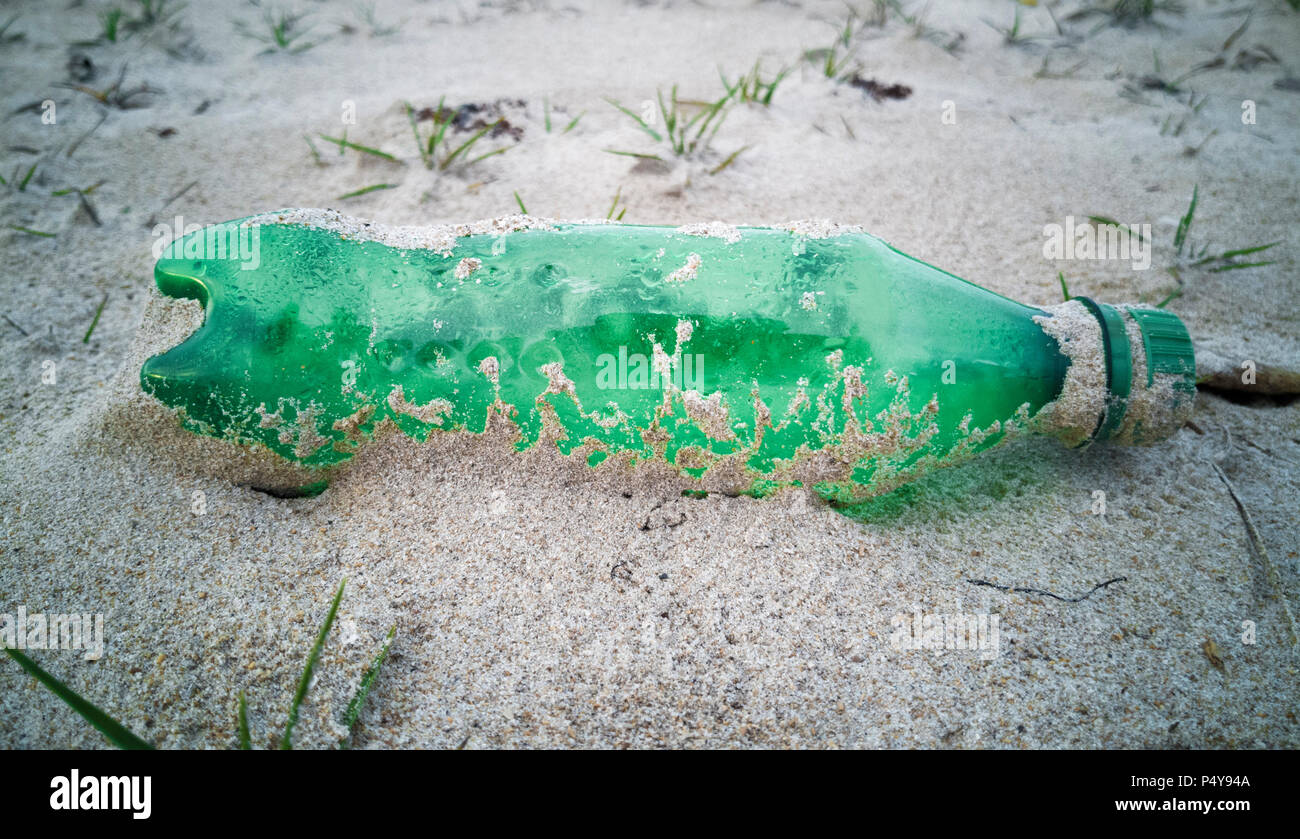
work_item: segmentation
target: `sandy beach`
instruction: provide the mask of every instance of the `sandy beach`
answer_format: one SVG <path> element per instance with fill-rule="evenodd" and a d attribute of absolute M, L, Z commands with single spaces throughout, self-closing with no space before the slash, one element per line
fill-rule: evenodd
<path fill-rule="evenodd" d="M 1128 23 L 1076 1 L 938 0 L 929 3 L 574 0 L 261 4 L 192 3 L 154 22 L 127 3 L 109 38 L 110 3 L 9 2 L 0 16 L 2 92 L 0 348 L 0 613 L 102 615 L 104 650 L 28 649 L 32 658 L 150 743 L 173 750 L 234 748 L 238 697 L 245 692 L 254 747 L 277 746 L 304 660 L 342 578 L 348 583 L 293 739 L 297 748 L 331 748 L 346 736 L 346 705 L 391 626 L 396 639 L 351 738 L 355 748 L 1297 748 L 1300 653 L 1291 616 L 1300 606 L 1300 274 L 1300 13 L 1283 0 L 1187 1 L 1180 12 Z M 863 227 L 900 250 L 1017 301 L 1048 307 L 1068 292 L 1112 303 L 1162 304 L 1187 324 L 1205 377 L 1190 421 L 1162 444 L 1075 449 L 1029 434 L 846 513 L 801 488 L 763 498 L 699 492 L 670 470 L 580 470 L 539 448 L 517 455 L 501 434 L 386 435 L 364 448 L 317 498 L 283 498 L 258 490 L 263 460 L 186 431 L 138 385 L 141 363 L 183 340 L 202 320 L 197 304 L 159 298 L 151 272 L 160 245 L 186 229 L 289 207 L 330 208 L 387 225 L 456 224 L 514 214 L 669 225 L 764 225 L 810 218 Z M 0 657 L 0 748 L 103 748 L 105 738 L 10 661 Z M 787 69 L 769 102 L 732 102 L 709 146 L 681 159 L 608 100 L 638 112 L 677 85 L 682 100 L 714 101 L 755 65 L 766 82 Z M 1150 227 L 1149 268 L 1124 259 L 1048 259 L 1044 229 L 1092 215 Z M 997 626 L 994 649 L 912 649 L 897 632 L 934 615 L 980 616 Z M 464 115 L 456 143 L 503 118 L 473 151 L 494 156 L 424 166 L 406 105 L 427 137 L 440 104 Z M 278 45 L 267 22 L 291 8 L 303 14 Z M 1182 253 L 1173 244 L 1195 189 L 1198 203 Z M 1196 265 L 1205 257 L 1271 243 L 1265 252 Z"/>

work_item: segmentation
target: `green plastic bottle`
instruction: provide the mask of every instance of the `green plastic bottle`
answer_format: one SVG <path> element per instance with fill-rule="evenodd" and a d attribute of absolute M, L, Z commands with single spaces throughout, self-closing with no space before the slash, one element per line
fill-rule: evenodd
<path fill-rule="evenodd" d="M 171 243 L 155 266 L 162 294 L 200 300 L 206 321 L 189 339 L 143 365 L 141 387 L 173 410 L 190 431 L 266 449 L 325 478 L 386 425 L 422 440 L 435 431 L 484 432 L 493 413 L 508 418 L 517 450 L 542 444 L 601 468 L 627 468 L 649 461 L 666 461 L 707 488 L 754 492 L 797 483 L 842 501 L 888 491 L 931 466 L 958 461 L 1025 430 L 1056 434 L 1075 447 L 1100 439 L 1145 443 L 1163 439 L 1184 423 L 1194 396 L 1194 360 L 1188 334 L 1176 316 L 1159 309 L 1101 305 L 1082 298 L 1048 309 L 1025 306 L 925 264 L 858 230 L 813 224 L 769 228 L 698 225 L 684 228 L 553 222 L 521 216 L 457 227 L 388 229 L 321 210 L 287 210 L 209 227 Z"/>

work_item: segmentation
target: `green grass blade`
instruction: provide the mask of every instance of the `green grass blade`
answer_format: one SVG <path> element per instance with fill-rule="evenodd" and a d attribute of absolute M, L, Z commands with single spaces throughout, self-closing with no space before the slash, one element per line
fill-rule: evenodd
<path fill-rule="evenodd" d="M 485 126 L 474 134 L 462 144 L 450 153 L 443 161 L 439 167 L 444 170 L 447 169 L 456 158 L 466 153 L 474 144 L 491 130 L 501 123 L 503 118 L 500 118 L 494 122 Z M 482 159 L 481 157 L 475 160 Z"/>
<path fill-rule="evenodd" d="M 1071 298 L 1066 280 L 1062 272 L 1058 272 L 1058 278 L 1063 296 L 1063 300 L 1068 302 Z"/>
<path fill-rule="evenodd" d="M 1183 295 L 1183 291 L 1180 289 L 1176 289 L 1171 292 L 1160 302 L 1156 304 L 1156 308 L 1164 308 L 1169 303 Z"/>
<path fill-rule="evenodd" d="M 108 298 L 106 293 L 96 310 L 91 323 L 83 338 L 83 344 L 88 343 L 92 334 L 98 323 Z"/>
<path fill-rule="evenodd" d="M 323 648 L 325 640 L 335 619 L 344 591 L 346 579 L 340 581 L 340 583 L 324 623 L 311 649 L 290 707 L 288 721 L 280 745 L 281 750 L 292 750 L 292 732 L 298 721 L 300 706 L 309 689 L 314 669 Z"/>
<path fill-rule="evenodd" d="M 431 156 L 436 156 L 436 152 L 443 142 L 452 120 L 449 118 L 441 124 L 436 132 L 431 134 L 428 146 L 428 151 Z"/>
<path fill-rule="evenodd" d="M 776 89 L 791 71 L 791 68 L 787 67 L 781 70 L 776 76 L 767 86 L 766 94 L 762 97 L 761 102 L 764 106 L 769 106 L 773 98 Z"/>
<path fill-rule="evenodd" d="M 395 636 L 396 626 L 390 628 L 383 645 L 362 677 L 356 693 L 346 709 L 344 721 L 348 734 L 340 740 L 340 748 L 349 748 L 353 732 L 365 700 L 370 690 L 377 679 L 383 664 L 387 657 L 392 642 Z"/>
<path fill-rule="evenodd" d="M 567 134 L 574 129 L 585 114 L 585 110 L 571 120 L 561 133 L 563 134 Z"/>
<path fill-rule="evenodd" d="M 606 98 L 606 101 L 631 118 L 636 122 L 641 129 L 658 142 L 663 140 L 663 136 L 652 128 L 642 119 L 640 115 L 613 99 Z"/>
<path fill-rule="evenodd" d="M 704 140 L 703 148 L 708 148 L 727 117 L 729 112 L 725 106 L 727 100 L 723 99 L 714 105 L 713 112 L 701 127 L 691 145 L 692 152 L 700 141 L 710 121 L 717 117 L 712 129 L 709 133 L 708 138 Z"/>
<path fill-rule="evenodd" d="M 605 218 L 608 220 L 612 218 L 621 197 L 621 185 L 617 188 L 616 193 Z"/>
<path fill-rule="evenodd" d="M 1263 245 L 1227 251 L 1222 254 L 1217 258 L 1225 260 L 1244 255 L 1261 252 L 1271 248 L 1281 243 L 1280 240 L 1275 242 Z"/>
<path fill-rule="evenodd" d="M 711 103 L 700 112 L 695 118 L 690 121 L 688 128 L 703 117 L 703 121 L 696 133 L 696 140 L 700 137 L 714 118 L 723 111 L 725 107 L 730 100 L 730 94 L 726 94 L 715 102 Z"/>
<path fill-rule="evenodd" d="M 682 134 L 683 140 L 691 130 L 699 122 L 699 128 L 696 132 L 691 145 L 692 150 L 710 123 L 717 114 L 717 104 L 715 104 L 704 108 L 697 113 L 696 116 L 688 121 L 683 129 Z"/>
<path fill-rule="evenodd" d="M 470 166 L 483 160 L 499 154 L 503 154 L 510 150 L 511 146 L 504 146 L 470 159 L 465 163 L 466 167 Z"/>
<path fill-rule="evenodd" d="M 677 85 L 673 84 L 670 92 L 669 103 L 665 103 L 661 90 L 657 90 L 656 94 L 661 117 L 664 122 L 665 130 L 669 143 L 676 148 L 680 145 L 680 140 L 677 136 L 677 126 L 680 115 L 677 93 Z"/>
<path fill-rule="evenodd" d="M 238 698 L 238 728 L 239 750 L 251 750 L 251 738 L 247 716 L 247 706 L 245 692 L 241 691 Z"/>
<path fill-rule="evenodd" d="M 678 116 L 677 85 L 674 84 L 671 89 L 670 98 L 671 106 L 665 103 L 661 89 L 657 89 L 656 96 L 661 117 L 664 121 L 666 131 L 671 141 L 673 136 Z"/>
<path fill-rule="evenodd" d="M 399 184 L 387 183 L 380 183 L 364 187 L 338 196 L 338 200 L 343 200 L 367 194 L 372 192 L 396 188 Z"/>
<path fill-rule="evenodd" d="M 708 172 L 711 175 L 716 175 L 727 168 L 745 151 L 750 147 L 747 145 L 739 148 L 733 152 L 721 163 Z"/>
<path fill-rule="evenodd" d="M 1211 273 L 1225 272 L 1226 271 L 1266 266 L 1276 264 L 1276 261 L 1264 261 L 1262 262 L 1238 263 L 1234 263 L 1222 265 L 1209 269 Z"/>
<path fill-rule="evenodd" d="M 67 704 L 107 738 L 114 745 L 121 749 L 138 750 L 152 750 L 154 747 L 137 736 L 96 706 L 81 697 L 73 690 L 41 668 L 23 653 L 15 649 L 5 648 L 5 652 L 19 664 L 28 673 Z"/>
<path fill-rule="evenodd" d="M 312 156 L 314 161 L 318 166 L 323 164 L 319 151 L 316 146 L 308 135 L 303 135 L 303 138 L 309 147 Z"/>
<path fill-rule="evenodd" d="M 1135 225 L 1129 225 L 1121 223 L 1113 218 L 1102 216 L 1088 215 L 1087 219 L 1097 225 L 1109 226 L 1113 226 L 1136 237 L 1139 242 L 1144 242 L 1145 240 L 1140 228 Z"/>
<path fill-rule="evenodd" d="M 1192 263 L 1192 267 L 1198 267 L 1209 264 L 1219 262 L 1230 264 L 1233 258 L 1244 255 L 1261 252 L 1277 245 L 1280 241 L 1264 245 L 1226 251 L 1221 254 L 1202 257 Z M 1222 270 L 1221 268 L 1210 270 Z"/>
<path fill-rule="evenodd" d="M 519 206 L 520 210 L 526 216 L 528 212 L 517 190 L 513 194 L 518 206 Z"/>
<path fill-rule="evenodd" d="M 56 233 L 37 230 L 23 226 L 10 224 L 10 229 L 30 235 L 45 238 L 53 238 L 57 236 Z"/>
<path fill-rule="evenodd" d="M 414 109 L 407 101 L 403 103 L 422 163 L 428 168 L 432 168 L 429 152 L 426 150 L 425 143 L 420 136 Z"/>
<path fill-rule="evenodd" d="M 343 138 L 335 138 L 324 135 L 319 135 L 320 139 L 337 145 L 341 149 L 350 149 L 384 159 L 391 162 L 397 163 L 401 162 L 396 157 L 390 154 L 374 148 L 354 143 Z"/>
<path fill-rule="evenodd" d="M 742 85 L 746 82 L 746 77 L 742 75 L 733 83 L 728 81 L 723 69 L 719 65 L 718 72 L 720 79 L 725 91 L 730 94 L 734 91 L 740 90 L 743 93 Z"/>
<path fill-rule="evenodd" d="M 610 149 L 602 149 L 607 153 L 618 155 L 650 160 L 663 161 L 663 158 L 656 154 Z"/>
<path fill-rule="evenodd" d="M 1175 248 L 1177 253 L 1181 254 L 1185 242 L 1193 220 L 1198 198 L 1198 185 L 1195 185 L 1192 198 L 1187 211 L 1184 216 L 1180 219 L 1176 232 L 1174 242 Z"/>
<path fill-rule="evenodd" d="M 437 131 L 430 134 L 429 151 L 432 156 L 445 137 L 447 132 L 453 121 L 452 117 L 448 116 L 439 123 L 438 118 L 442 116 L 445 104 L 445 95 L 440 97 L 438 105 L 436 109 L 434 119 L 437 126 Z"/>

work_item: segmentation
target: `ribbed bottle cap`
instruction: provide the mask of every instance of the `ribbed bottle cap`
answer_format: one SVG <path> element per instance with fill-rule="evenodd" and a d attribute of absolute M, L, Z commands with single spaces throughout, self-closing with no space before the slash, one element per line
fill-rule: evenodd
<path fill-rule="evenodd" d="M 1152 385 L 1156 373 L 1164 373 L 1178 376 L 1179 380 L 1174 387 L 1185 392 L 1195 392 L 1196 382 L 1194 349 L 1189 335 L 1182 321 L 1173 313 L 1158 309 L 1127 308 L 1127 312 L 1139 325 L 1144 341 L 1148 375 L 1148 386 Z"/>

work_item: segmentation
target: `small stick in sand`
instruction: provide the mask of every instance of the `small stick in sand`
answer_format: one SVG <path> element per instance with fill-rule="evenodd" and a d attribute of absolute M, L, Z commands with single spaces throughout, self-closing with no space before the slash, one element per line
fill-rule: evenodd
<path fill-rule="evenodd" d="M 66 157 L 70 158 L 85 140 L 89 138 L 107 119 L 107 114 L 101 114 L 100 119 L 89 130 L 70 145 L 65 153 Z"/>
<path fill-rule="evenodd" d="M 991 587 L 1009 593 L 1023 593 L 1047 596 L 1064 602 L 1077 603 L 1085 600 L 1097 591 L 1117 582 L 1127 581 L 1127 577 L 1116 577 L 1098 584 L 1082 596 L 1071 598 L 1061 596 L 1051 592 L 1039 589 L 1024 587 L 1017 587 L 1002 585 L 979 579 L 967 579 L 967 582 L 975 585 Z"/>
<path fill-rule="evenodd" d="M 184 195 L 191 189 L 199 183 L 195 180 L 190 182 L 177 192 L 168 198 L 159 210 L 151 216 L 145 226 L 151 228 L 157 223 L 157 213 L 164 211 L 174 202 Z"/>
<path fill-rule="evenodd" d="M 1294 614 L 1282 588 L 1278 571 L 1268 555 L 1258 531 L 1251 517 L 1232 484 L 1220 466 L 1212 461 L 1210 464 L 1227 489 L 1239 512 L 1247 531 L 1248 541 L 1252 551 L 1264 565 L 1269 582 L 1282 606 L 1287 621 L 1290 644 L 1294 647 L 1298 642 Z"/>
<path fill-rule="evenodd" d="M 5 321 L 25 337 L 30 337 L 29 333 L 11 318 L 8 314 L 4 314 L 3 317 Z"/>

